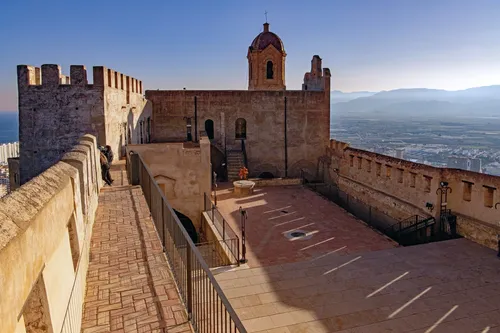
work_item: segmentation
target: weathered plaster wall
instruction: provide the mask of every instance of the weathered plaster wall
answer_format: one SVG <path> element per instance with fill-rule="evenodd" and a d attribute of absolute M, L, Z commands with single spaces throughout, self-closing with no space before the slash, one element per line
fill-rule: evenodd
<path fill-rule="evenodd" d="M 58 161 L 65 152 L 69 151 L 83 134 L 89 133 L 96 136 L 100 145 L 110 144 L 116 153 L 121 151 L 120 143 L 125 144 L 126 126 L 131 127 L 132 141 L 136 141 L 136 128 L 146 103 L 142 94 L 142 82 L 101 66 L 93 68 L 94 84 L 88 84 L 86 67 L 79 65 L 72 65 L 70 78 L 62 78 L 60 65 L 42 65 L 41 68 L 19 64 L 18 69 L 19 124 L 20 132 L 20 162 L 21 184 L 39 174 Z M 120 154 L 114 154 L 118 158 Z"/>
<path fill-rule="evenodd" d="M 223 144 L 225 140 L 228 149 L 241 149 L 241 140 L 235 140 L 235 123 L 238 118 L 244 118 L 246 122 L 246 147 L 250 176 L 257 176 L 262 172 L 271 172 L 277 177 L 285 177 L 285 140 L 284 136 L 285 118 L 285 97 L 287 112 L 288 172 L 288 177 L 299 177 L 301 168 L 305 168 L 316 174 L 319 157 L 324 154 L 324 147 L 328 146 L 330 115 L 330 89 L 329 84 L 326 91 L 181 91 L 146 91 L 146 98 L 152 103 L 153 121 L 153 142 L 186 141 L 186 117 L 192 117 L 193 137 L 195 132 L 194 121 L 195 95 L 197 99 L 198 131 L 205 131 L 205 121 L 209 119 L 214 122 L 214 140 Z"/>
<path fill-rule="evenodd" d="M 204 205 L 204 193 L 210 193 L 211 189 L 210 142 L 207 137 L 202 137 L 199 145 L 194 145 L 186 143 L 169 143 L 142 145 L 128 145 L 127 151 L 133 151 L 139 154 L 150 169 L 156 181 L 165 192 L 167 199 L 173 208 L 191 219 L 197 230 L 201 227 L 200 220 Z"/>
<path fill-rule="evenodd" d="M 388 215 L 400 220 L 415 214 L 438 217 L 441 203 L 441 195 L 437 193 L 441 181 L 448 182 L 452 192 L 448 194 L 447 209 L 451 209 L 452 213 L 457 215 L 458 233 L 479 243 L 497 249 L 497 243 L 496 236 L 500 231 L 500 198 L 497 188 L 500 188 L 500 177 L 455 169 L 437 168 L 357 149 L 351 148 L 346 143 L 332 140 L 326 154 L 330 157 L 326 160 L 324 178 L 338 185 L 339 189 L 382 211 Z M 426 203 L 431 203 L 435 208 L 430 212 L 426 207 Z"/>
<path fill-rule="evenodd" d="M 68 329 L 64 320 L 70 297 L 75 298 L 71 309 L 73 316 L 81 316 L 88 260 L 90 236 L 98 201 L 98 192 L 101 186 L 100 171 L 96 138 L 87 134 L 79 142 L 78 148 L 67 153 L 63 159 L 7 196 L 0 199 L 0 289 L 2 293 L 0 300 L 0 332 L 23 332 L 26 327 L 34 327 L 38 325 L 40 316 L 50 321 L 48 324 L 54 332 L 60 332 L 62 328 Z M 71 332 L 80 332 L 80 327 L 72 327 Z M 34 306 L 22 307 L 27 303 Z M 78 317 L 73 317 L 79 324 Z M 79 262 L 78 266 L 73 264 Z"/>

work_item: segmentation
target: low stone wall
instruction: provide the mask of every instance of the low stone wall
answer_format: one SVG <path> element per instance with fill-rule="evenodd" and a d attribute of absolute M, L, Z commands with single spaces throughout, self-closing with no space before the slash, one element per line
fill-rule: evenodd
<path fill-rule="evenodd" d="M 96 137 L 86 135 L 80 139 L 78 144 L 57 163 L 10 194 L 0 200 L 0 332 L 80 332 L 91 233 L 97 207 L 99 190 L 102 185 Z"/>
<path fill-rule="evenodd" d="M 223 242 L 222 238 L 216 228 L 207 212 L 202 212 L 202 229 L 208 243 L 213 243 L 215 247 L 215 250 L 220 258 L 223 265 L 230 265 L 231 261 L 234 260 L 233 257 L 228 248 Z"/>
<path fill-rule="evenodd" d="M 255 187 L 279 186 L 296 185 L 300 185 L 303 181 L 299 178 L 276 178 L 268 179 L 254 178 L 248 180 L 255 182 Z"/>
<path fill-rule="evenodd" d="M 332 140 L 327 150 L 326 158 L 322 165 L 324 180 L 334 184 L 341 190 L 392 217 L 397 220 L 401 220 L 417 214 L 423 216 L 432 215 L 439 221 L 441 201 L 441 182 L 446 182 L 448 190 L 446 209 L 450 209 L 453 214 L 457 216 L 457 230 L 459 234 L 473 241 L 496 250 L 498 247 L 497 236 L 500 232 L 500 196 L 498 190 L 500 186 L 500 177 L 468 171 L 446 168 L 438 168 L 408 161 L 349 147 L 348 143 Z"/>
<path fill-rule="evenodd" d="M 132 151 L 139 154 L 151 171 L 155 180 L 164 193 L 172 208 L 190 218 L 197 230 L 201 227 L 200 217 L 204 206 L 204 193 L 210 193 L 211 187 L 210 142 L 207 137 L 201 136 L 199 145 L 183 143 L 156 143 L 144 145 L 128 145 L 127 150 L 128 154 Z"/>

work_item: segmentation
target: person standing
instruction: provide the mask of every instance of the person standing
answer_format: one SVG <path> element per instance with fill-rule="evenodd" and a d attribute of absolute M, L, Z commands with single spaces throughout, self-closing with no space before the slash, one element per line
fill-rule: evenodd
<path fill-rule="evenodd" d="M 101 151 L 100 154 L 100 161 L 102 174 L 102 178 L 106 183 L 106 184 L 110 186 L 112 185 L 112 181 L 110 177 L 109 169 L 109 165 L 108 160 L 105 154 Z"/>
<path fill-rule="evenodd" d="M 114 157 L 113 150 L 112 152 L 111 146 L 107 145 L 105 147 L 105 154 L 107 158 L 109 165 L 111 165 Z"/>
<path fill-rule="evenodd" d="M 114 157 L 113 150 L 112 152 L 111 146 L 107 145 L 106 144 L 104 151 L 104 153 L 107 159 L 109 167 L 110 169 Z M 109 176 L 109 178 L 111 182 L 114 182 L 113 178 L 112 180 L 110 173 Z"/>

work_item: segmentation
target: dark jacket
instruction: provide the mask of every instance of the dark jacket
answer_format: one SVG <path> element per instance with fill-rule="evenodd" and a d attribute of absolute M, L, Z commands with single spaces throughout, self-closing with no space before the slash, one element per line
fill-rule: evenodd
<path fill-rule="evenodd" d="M 114 156 L 112 151 L 110 147 L 108 150 L 107 148 L 105 154 L 109 164 L 111 164 L 113 160 L 113 158 Z"/>

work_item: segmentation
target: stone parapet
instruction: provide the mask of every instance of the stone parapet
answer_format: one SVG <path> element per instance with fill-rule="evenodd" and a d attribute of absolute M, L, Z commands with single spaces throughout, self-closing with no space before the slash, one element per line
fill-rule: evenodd
<path fill-rule="evenodd" d="M 64 155 L 63 159 L 10 194 L 0 200 L 0 277 L 0 289 L 2 293 L 0 300 L 0 332 L 25 332 L 44 325 L 48 331 L 80 332 L 83 296 L 85 285 L 90 236 L 96 210 L 100 185 L 95 175 L 100 172 L 97 156 L 97 143 L 95 137 L 86 135 L 74 149 Z"/>
<path fill-rule="evenodd" d="M 439 168 L 349 147 L 348 143 L 332 140 L 327 150 L 325 165 L 325 180 L 336 184 L 343 191 L 353 196 L 371 206 L 398 220 L 404 219 L 413 215 L 432 215 L 439 221 L 440 209 L 441 205 L 457 216 L 457 226 L 459 234 L 483 245 L 496 249 L 498 245 L 496 239 L 500 231 L 500 196 L 498 192 L 500 185 L 500 177 L 469 171 L 447 168 Z M 441 189 L 443 185 L 449 188 L 445 202 L 441 201 Z"/>

